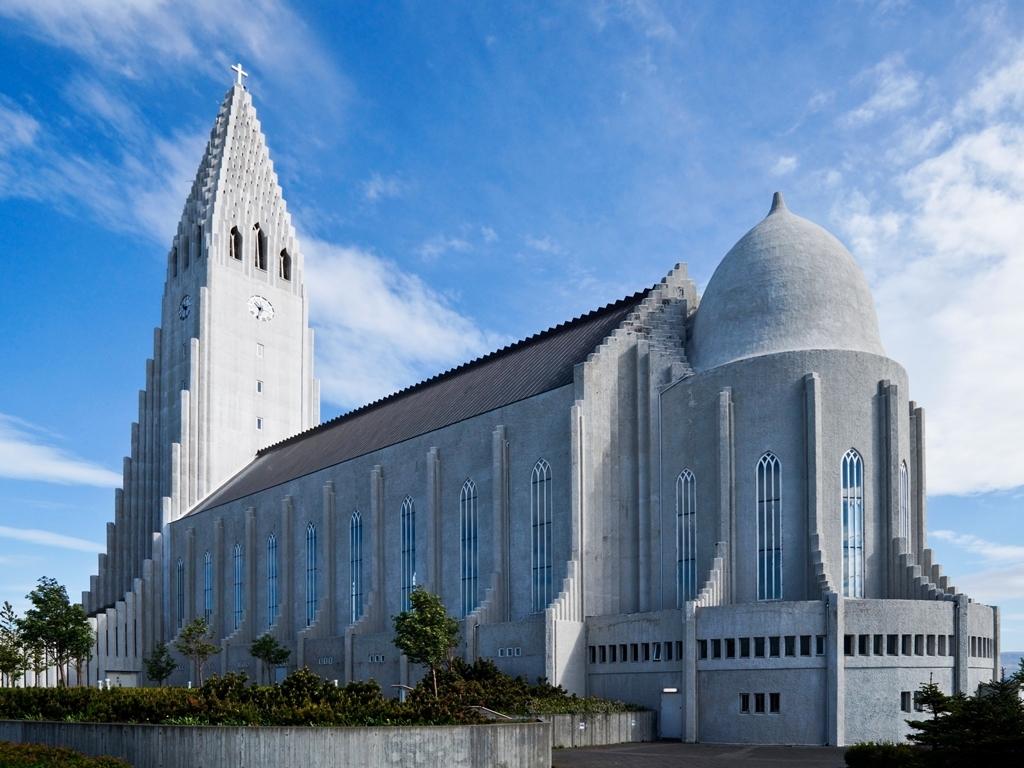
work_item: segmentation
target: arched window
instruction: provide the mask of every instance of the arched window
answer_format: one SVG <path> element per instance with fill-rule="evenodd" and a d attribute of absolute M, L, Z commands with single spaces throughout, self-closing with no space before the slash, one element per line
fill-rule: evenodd
<path fill-rule="evenodd" d="M 241 234 L 237 227 L 232 227 L 230 234 L 231 238 L 230 244 L 231 250 L 230 254 L 232 258 L 240 261 L 242 260 L 243 246 L 243 239 Z"/>
<path fill-rule="evenodd" d="M 410 596 L 416 584 L 416 552 L 415 529 L 415 512 L 413 499 L 407 496 L 403 502 L 401 511 L 401 611 L 408 611 L 411 607 Z"/>
<path fill-rule="evenodd" d="M 254 247 L 254 261 L 256 268 L 261 270 L 266 271 L 267 267 L 267 239 L 258 222 L 253 227 L 254 232 L 256 233 Z"/>
<path fill-rule="evenodd" d="M 757 486 L 757 521 L 758 571 L 757 600 L 781 600 L 783 594 L 782 571 L 782 548 L 781 465 L 777 457 L 767 452 L 758 462 L 756 482 Z"/>
<path fill-rule="evenodd" d="M 211 554 L 208 550 L 204 556 L 204 618 L 208 627 L 212 621 L 212 559 Z"/>
<path fill-rule="evenodd" d="M 467 616 L 477 607 L 478 581 L 478 528 L 477 505 L 477 489 L 472 480 L 467 479 L 462 488 L 460 496 L 461 552 L 461 592 L 463 617 Z"/>
<path fill-rule="evenodd" d="M 841 466 L 842 480 L 843 566 L 843 589 L 845 597 L 860 598 L 864 596 L 864 507 L 863 462 L 856 450 L 850 449 L 843 457 Z"/>
<path fill-rule="evenodd" d="M 317 602 L 317 566 L 316 529 L 314 524 L 310 522 L 307 527 L 306 536 L 306 626 L 312 625 L 316 618 Z"/>
<path fill-rule="evenodd" d="M 279 277 L 286 281 L 291 281 L 292 277 L 292 260 L 286 249 L 284 249 L 280 252 L 279 271 Z"/>
<path fill-rule="evenodd" d="M 533 468 L 531 485 L 532 565 L 532 578 L 533 612 L 543 612 L 551 601 L 552 567 L 551 541 L 552 537 L 552 494 L 550 465 L 541 458 Z"/>
<path fill-rule="evenodd" d="M 909 547 L 910 535 L 910 482 L 908 468 L 905 460 L 900 465 L 899 504 L 899 535 L 907 541 Z"/>
<path fill-rule="evenodd" d="M 234 629 L 237 630 L 241 625 L 243 618 L 243 560 L 242 549 L 239 542 L 234 545 Z"/>
<path fill-rule="evenodd" d="M 176 590 L 177 628 L 181 629 L 184 625 L 185 615 L 185 582 L 184 565 L 183 560 L 179 558 L 176 564 Z"/>
<path fill-rule="evenodd" d="M 268 605 L 268 626 L 273 626 L 276 618 L 279 614 L 278 577 L 277 546 L 276 534 L 271 533 L 268 539 L 267 550 L 267 583 Z"/>
<path fill-rule="evenodd" d="M 676 485 L 677 543 L 677 592 L 679 605 L 696 598 L 697 588 L 696 535 L 696 483 L 694 474 L 688 468 L 678 476 Z"/>
<path fill-rule="evenodd" d="M 170 252 L 168 264 L 172 279 L 178 277 L 178 251 L 177 246 L 173 246 Z"/>
<path fill-rule="evenodd" d="M 357 509 L 352 515 L 350 521 L 350 575 L 351 621 L 353 625 L 362 615 L 362 523 L 360 514 Z"/>

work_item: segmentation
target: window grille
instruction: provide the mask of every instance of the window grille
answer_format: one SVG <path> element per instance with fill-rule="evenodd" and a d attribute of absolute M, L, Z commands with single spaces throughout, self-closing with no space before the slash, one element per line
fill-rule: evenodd
<path fill-rule="evenodd" d="M 677 585 L 678 605 L 682 605 L 687 601 L 694 600 L 697 592 L 696 530 L 696 485 L 695 476 L 688 468 L 677 477 L 676 490 L 677 535 Z"/>
<path fill-rule="evenodd" d="M 306 534 L 306 626 L 312 625 L 316 618 L 317 600 L 317 568 L 316 529 L 314 524 L 310 522 L 307 527 Z"/>
<path fill-rule="evenodd" d="M 212 584 L 213 579 L 212 568 L 212 558 L 211 554 L 208 550 L 204 556 L 204 618 L 208 627 L 211 624 L 213 611 L 212 599 L 213 595 Z"/>
<path fill-rule="evenodd" d="M 461 545 L 461 592 L 463 617 L 468 616 L 478 605 L 478 526 L 477 503 L 477 488 L 471 479 L 467 479 L 462 488 L 460 497 Z"/>
<path fill-rule="evenodd" d="M 177 626 L 179 629 L 183 627 L 185 616 L 185 584 L 184 565 L 183 560 L 179 558 L 176 564 L 176 588 Z"/>
<path fill-rule="evenodd" d="M 842 459 L 842 513 L 843 535 L 843 589 L 845 597 L 860 598 L 864 597 L 864 510 L 863 461 L 855 449 L 849 449 Z"/>
<path fill-rule="evenodd" d="M 758 600 L 781 600 L 783 594 L 782 571 L 782 548 L 781 465 L 777 457 L 767 452 L 759 461 L 757 467 L 757 505 L 758 577 L 757 594 Z"/>
<path fill-rule="evenodd" d="M 401 510 L 401 533 L 402 537 L 401 562 L 401 611 L 407 611 L 411 609 L 410 596 L 416 585 L 415 513 L 413 499 L 407 496 L 403 502 Z"/>
<path fill-rule="evenodd" d="M 276 618 L 279 614 L 278 575 L 277 542 L 275 534 L 271 533 L 268 539 L 267 548 L 267 584 L 268 606 L 268 626 L 273 626 Z"/>
<path fill-rule="evenodd" d="M 899 535 L 905 539 L 909 546 L 910 536 L 910 484 L 909 473 L 906 461 L 902 461 L 900 467 L 899 502 Z"/>
<path fill-rule="evenodd" d="M 234 629 L 237 630 L 240 626 L 243 619 L 243 560 L 242 549 L 239 542 L 234 545 Z"/>
<path fill-rule="evenodd" d="M 352 515 L 350 521 L 350 589 L 351 611 L 351 623 L 355 623 L 362 615 L 362 600 L 363 596 L 362 583 L 362 541 L 363 533 L 360 513 L 357 509 Z"/>
<path fill-rule="evenodd" d="M 550 466 L 544 459 L 540 459 L 533 469 L 532 476 L 531 511 L 532 533 L 532 580 L 533 612 L 543 612 L 551 600 L 552 572 L 552 555 L 551 551 L 552 529 L 552 495 Z"/>

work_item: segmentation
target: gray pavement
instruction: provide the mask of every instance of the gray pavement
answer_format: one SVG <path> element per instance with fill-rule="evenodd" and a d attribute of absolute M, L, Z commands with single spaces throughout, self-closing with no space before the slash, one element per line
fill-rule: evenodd
<path fill-rule="evenodd" d="M 727 768 L 731 766 L 746 768 L 843 768 L 845 748 L 819 747 L 742 746 L 686 744 L 675 741 L 664 741 L 652 743 L 623 744 L 615 746 L 552 750 L 553 768 Z"/>

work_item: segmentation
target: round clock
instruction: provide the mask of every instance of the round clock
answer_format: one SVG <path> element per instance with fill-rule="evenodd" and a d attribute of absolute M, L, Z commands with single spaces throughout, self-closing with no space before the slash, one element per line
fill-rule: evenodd
<path fill-rule="evenodd" d="M 266 298 L 256 295 L 248 299 L 247 305 L 250 312 L 257 319 L 263 321 L 270 321 L 274 315 L 274 310 L 271 304 Z"/>
<path fill-rule="evenodd" d="M 185 295 L 182 299 L 179 305 L 179 309 L 178 313 L 180 320 L 184 320 L 189 316 L 192 303 L 192 299 L 189 295 Z"/>

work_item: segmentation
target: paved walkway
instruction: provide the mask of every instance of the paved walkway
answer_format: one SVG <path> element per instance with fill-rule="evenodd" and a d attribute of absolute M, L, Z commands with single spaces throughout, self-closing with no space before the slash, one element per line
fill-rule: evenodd
<path fill-rule="evenodd" d="M 552 751 L 553 768 L 728 768 L 732 766 L 743 768 L 843 768 L 845 748 L 815 747 L 736 746 L 689 744 L 672 741 L 571 749 L 557 749 Z"/>

